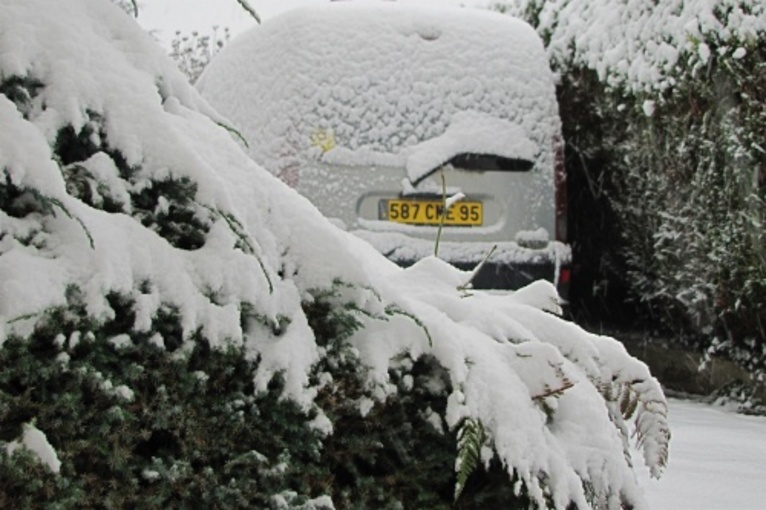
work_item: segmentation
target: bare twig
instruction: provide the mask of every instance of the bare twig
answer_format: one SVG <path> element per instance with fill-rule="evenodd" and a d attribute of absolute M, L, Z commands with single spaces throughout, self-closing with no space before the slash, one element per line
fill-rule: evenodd
<path fill-rule="evenodd" d="M 439 225 L 436 239 L 435 243 L 434 254 L 435 257 L 438 257 L 439 246 L 443 228 L 446 218 L 447 213 L 447 209 L 446 186 L 446 179 L 444 173 L 444 168 L 440 167 L 440 172 L 442 187 L 442 212 Z"/>
<path fill-rule="evenodd" d="M 237 0 L 240 6 L 246 11 L 255 19 L 258 24 L 261 24 L 261 19 L 260 17 L 253 7 L 249 4 L 248 0 Z"/>

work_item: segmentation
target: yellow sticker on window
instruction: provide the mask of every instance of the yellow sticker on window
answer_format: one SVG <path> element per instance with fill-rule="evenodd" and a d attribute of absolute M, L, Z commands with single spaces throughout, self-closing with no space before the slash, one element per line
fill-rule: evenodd
<path fill-rule="evenodd" d="M 311 136 L 311 140 L 312 146 L 317 147 L 321 149 L 324 154 L 334 148 L 336 145 L 335 139 L 332 130 L 323 128 L 318 128 Z"/>

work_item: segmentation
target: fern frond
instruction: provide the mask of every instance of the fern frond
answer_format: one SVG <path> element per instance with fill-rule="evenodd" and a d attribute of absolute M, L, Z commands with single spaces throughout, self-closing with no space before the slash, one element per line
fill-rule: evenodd
<path fill-rule="evenodd" d="M 559 385 L 553 386 L 546 384 L 542 392 L 532 396 L 533 400 L 543 401 L 549 397 L 559 398 L 561 396 L 576 384 L 565 374 L 562 363 L 549 363 L 549 365 L 553 370 Z"/>
<path fill-rule="evenodd" d="M 624 436 L 628 433 L 624 422 L 633 419 L 635 428 L 634 434 L 638 448 L 643 450 L 645 464 L 648 466 L 653 477 L 658 478 L 667 464 L 669 453 L 669 444 L 671 435 L 667 415 L 667 405 L 664 399 L 656 393 L 655 382 L 643 379 L 617 380 L 600 388 L 601 392 L 608 404 L 611 419 Z M 624 445 L 627 459 L 630 455 L 627 440 Z"/>
<path fill-rule="evenodd" d="M 653 477 L 659 478 L 668 462 L 671 435 L 667 404 L 660 384 L 652 375 L 645 364 L 631 357 L 623 345 L 612 338 L 590 335 L 591 354 L 576 351 L 573 343 L 555 343 L 570 361 L 585 371 L 589 380 L 602 396 L 612 422 L 619 432 L 623 443 L 625 457 L 629 464 L 632 455 L 630 446 L 631 432 L 643 454 L 644 462 Z M 593 363 L 586 363 L 589 358 Z"/>
<path fill-rule="evenodd" d="M 620 411 L 624 419 L 630 419 L 637 410 L 639 402 L 639 396 L 636 392 L 630 391 L 630 387 L 628 385 L 622 392 L 622 396 L 620 400 Z"/>
<path fill-rule="evenodd" d="M 478 467 L 481 457 L 481 450 L 485 443 L 487 438 L 483 425 L 478 419 L 467 418 L 460 427 L 457 438 L 457 445 L 458 451 L 455 466 L 455 470 L 457 474 L 454 497 L 454 501 L 457 501 L 461 494 L 469 477 Z"/>

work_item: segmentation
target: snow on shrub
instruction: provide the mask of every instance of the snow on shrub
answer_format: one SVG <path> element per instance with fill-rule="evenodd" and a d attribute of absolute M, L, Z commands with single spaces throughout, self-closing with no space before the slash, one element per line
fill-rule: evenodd
<path fill-rule="evenodd" d="M 520 3 L 502 2 L 497 8 L 528 17 L 545 39 L 551 60 L 562 76 L 560 91 L 565 135 L 570 148 L 576 155 L 575 170 L 581 162 L 589 184 L 607 192 L 609 209 L 616 211 L 605 223 L 620 223 L 620 254 L 627 263 L 626 275 L 634 296 L 647 303 L 665 324 L 695 339 L 697 346 L 731 357 L 762 378 L 766 362 L 766 330 L 766 252 L 762 225 L 766 209 L 764 154 L 766 103 L 764 61 L 766 54 L 766 5 L 752 0 L 683 1 L 652 2 L 637 0 L 622 2 L 566 0 L 546 2 L 531 0 Z M 598 248 L 604 253 L 614 248 L 613 239 Z"/>
<path fill-rule="evenodd" d="M 526 0 L 519 2 L 494 2 L 495 8 L 529 19 L 546 40 L 552 63 L 561 70 L 574 66 L 582 66 L 597 71 L 600 80 L 615 88 L 623 88 L 633 92 L 659 92 L 677 85 L 676 69 L 686 60 L 690 60 L 695 67 L 704 68 L 716 54 L 740 58 L 748 53 L 748 48 L 756 44 L 766 28 L 766 8 L 761 2 L 750 0 L 691 1 L 673 0 L 659 3 L 647 0 L 631 0 L 617 3 L 606 0 Z"/>
<path fill-rule="evenodd" d="M 19 0 L 0 4 L 0 302 L 0 439 L 18 440 L 25 423 L 35 423 L 60 462 L 60 483 L 15 453 L 0 457 L 5 501 L 33 501 L 65 494 L 74 500 L 92 497 L 123 504 L 171 506 L 190 499 L 211 504 L 313 508 L 346 507 L 368 496 L 422 506 L 423 488 L 405 491 L 408 480 L 395 477 L 398 464 L 427 462 L 461 490 L 482 470 L 505 472 L 505 501 L 526 501 L 543 508 L 644 506 L 632 469 L 628 439 L 635 432 L 650 471 L 658 477 L 667 460 L 669 435 L 664 397 L 656 380 L 613 339 L 592 335 L 544 310 L 556 310 L 554 289 L 543 283 L 509 296 L 458 290 L 468 275 L 433 257 L 405 270 L 393 265 L 362 241 L 335 228 L 305 200 L 247 158 L 222 123 L 157 46 L 129 17 L 105 0 L 74 0 L 65 3 Z M 452 458 L 458 429 L 457 475 L 438 456 Z M 39 485 L 25 483 L 24 472 L 32 472 Z"/>

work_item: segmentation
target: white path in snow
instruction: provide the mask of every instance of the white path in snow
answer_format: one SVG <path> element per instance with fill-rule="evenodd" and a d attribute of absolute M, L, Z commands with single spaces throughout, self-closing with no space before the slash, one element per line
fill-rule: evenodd
<path fill-rule="evenodd" d="M 639 478 L 652 510 L 766 510 L 766 417 L 745 416 L 700 403 L 670 399 L 670 422 L 673 435 L 670 446 L 670 463 L 662 479 L 658 481 L 649 479 L 648 471 L 642 467 L 638 468 Z"/>

